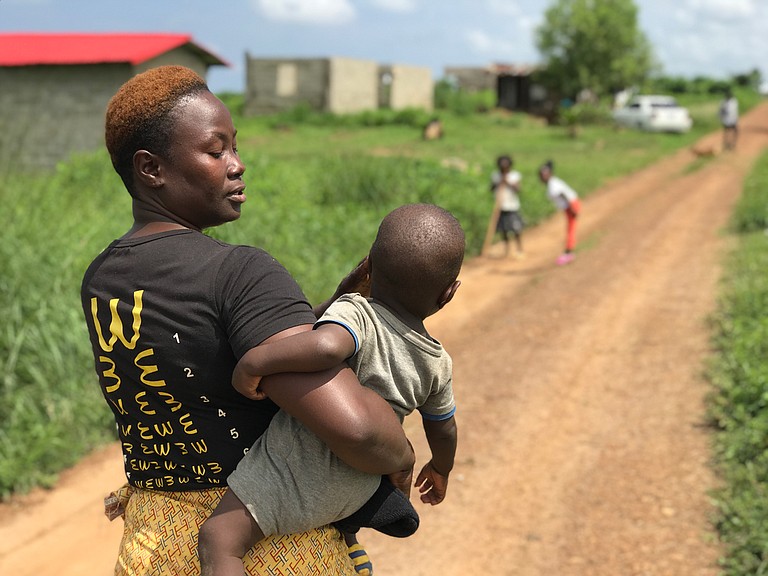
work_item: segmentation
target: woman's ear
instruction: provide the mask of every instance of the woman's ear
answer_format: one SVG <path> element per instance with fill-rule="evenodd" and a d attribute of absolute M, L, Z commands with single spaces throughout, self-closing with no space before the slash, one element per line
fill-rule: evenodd
<path fill-rule="evenodd" d="M 452 300 L 461 283 L 459 280 L 456 280 L 442 293 L 438 302 L 438 309 L 441 309 Z"/>
<path fill-rule="evenodd" d="M 150 188 L 159 188 L 163 183 L 160 167 L 159 158 L 154 154 L 146 150 L 139 150 L 134 153 L 133 160 L 134 175 L 137 181 L 143 185 Z"/>

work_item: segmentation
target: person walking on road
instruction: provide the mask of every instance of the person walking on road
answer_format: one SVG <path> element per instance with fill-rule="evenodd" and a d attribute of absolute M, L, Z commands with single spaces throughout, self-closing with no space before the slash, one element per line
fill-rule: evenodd
<path fill-rule="evenodd" d="M 738 137 L 738 119 L 739 113 L 738 102 L 730 88 L 726 92 L 725 97 L 720 106 L 719 113 L 720 120 L 723 128 L 723 150 L 731 150 L 735 149 Z"/>

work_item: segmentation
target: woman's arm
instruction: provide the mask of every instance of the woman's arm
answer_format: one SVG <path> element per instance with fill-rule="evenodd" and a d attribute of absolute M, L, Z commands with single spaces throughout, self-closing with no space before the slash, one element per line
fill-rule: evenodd
<path fill-rule="evenodd" d="M 387 474 L 412 468 L 415 461 L 413 451 L 393 410 L 378 394 L 360 385 L 353 371 L 344 364 L 340 364 L 333 368 L 322 372 L 298 373 L 283 373 L 265 377 L 260 385 L 264 392 L 281 408 L 300 421 L 324 442 L 343 461 L 353 467 L 365 472 L 375 474 Z M 310 329 L 309 325 L 284 331 L 268 339 L 264 344 Z"/>

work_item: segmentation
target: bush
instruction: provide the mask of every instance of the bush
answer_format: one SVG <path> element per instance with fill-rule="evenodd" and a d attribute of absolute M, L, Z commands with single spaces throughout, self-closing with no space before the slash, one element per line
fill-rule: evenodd
<path fill-rule="evenodd" d="M 612 125 L 612 119 L 610 111 L 606 106 L 586 103 L 580 103 L 569 107 L 561 109 L 559 116 L 559 122 L 566 126 L 606 125 Z"/>
<path fill-rule="evenodd" d="M 287 111 L 274 114 L 267 117 L 267 124 L 273 129 L 284 129 L 288 127 L 309 126 L 340 127 L 370 127 L 393 126 L 398 125 L 422 128 L 432 117 L 427 111 L 417 108 L 407 108 L 398 110 L 386 109 L 367 110 L 357 113 L 340 115 L 324 112 L 315 111 L 308 104 L 301 104 Z"/>
<path fill-rule="evenodd" d="M 448 81 L 444 79 L 437 82 L 435 86 L 435 108 L 441 110 L 447 110 L 460 116 L 486 112 L 495 108 L 497 103 L 497 96 L 494 90 L 469 91 L 458 88 Z"/>

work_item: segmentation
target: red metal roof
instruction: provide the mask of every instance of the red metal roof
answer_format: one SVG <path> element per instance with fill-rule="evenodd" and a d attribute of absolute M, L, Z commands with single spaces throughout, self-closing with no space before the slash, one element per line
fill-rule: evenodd
<path fill-rule="evenodd" d="M 224 60 L 193 42 L 190 35 L 180 34 L 120 33 L 101 34 L 93 33 L 0 33 L 0 66 L 59 65 L 121 63 L 139 64 L 178 47 L 186 46 L 194 51 L 209 65 L 218 64 L 229 65 Z"/>

